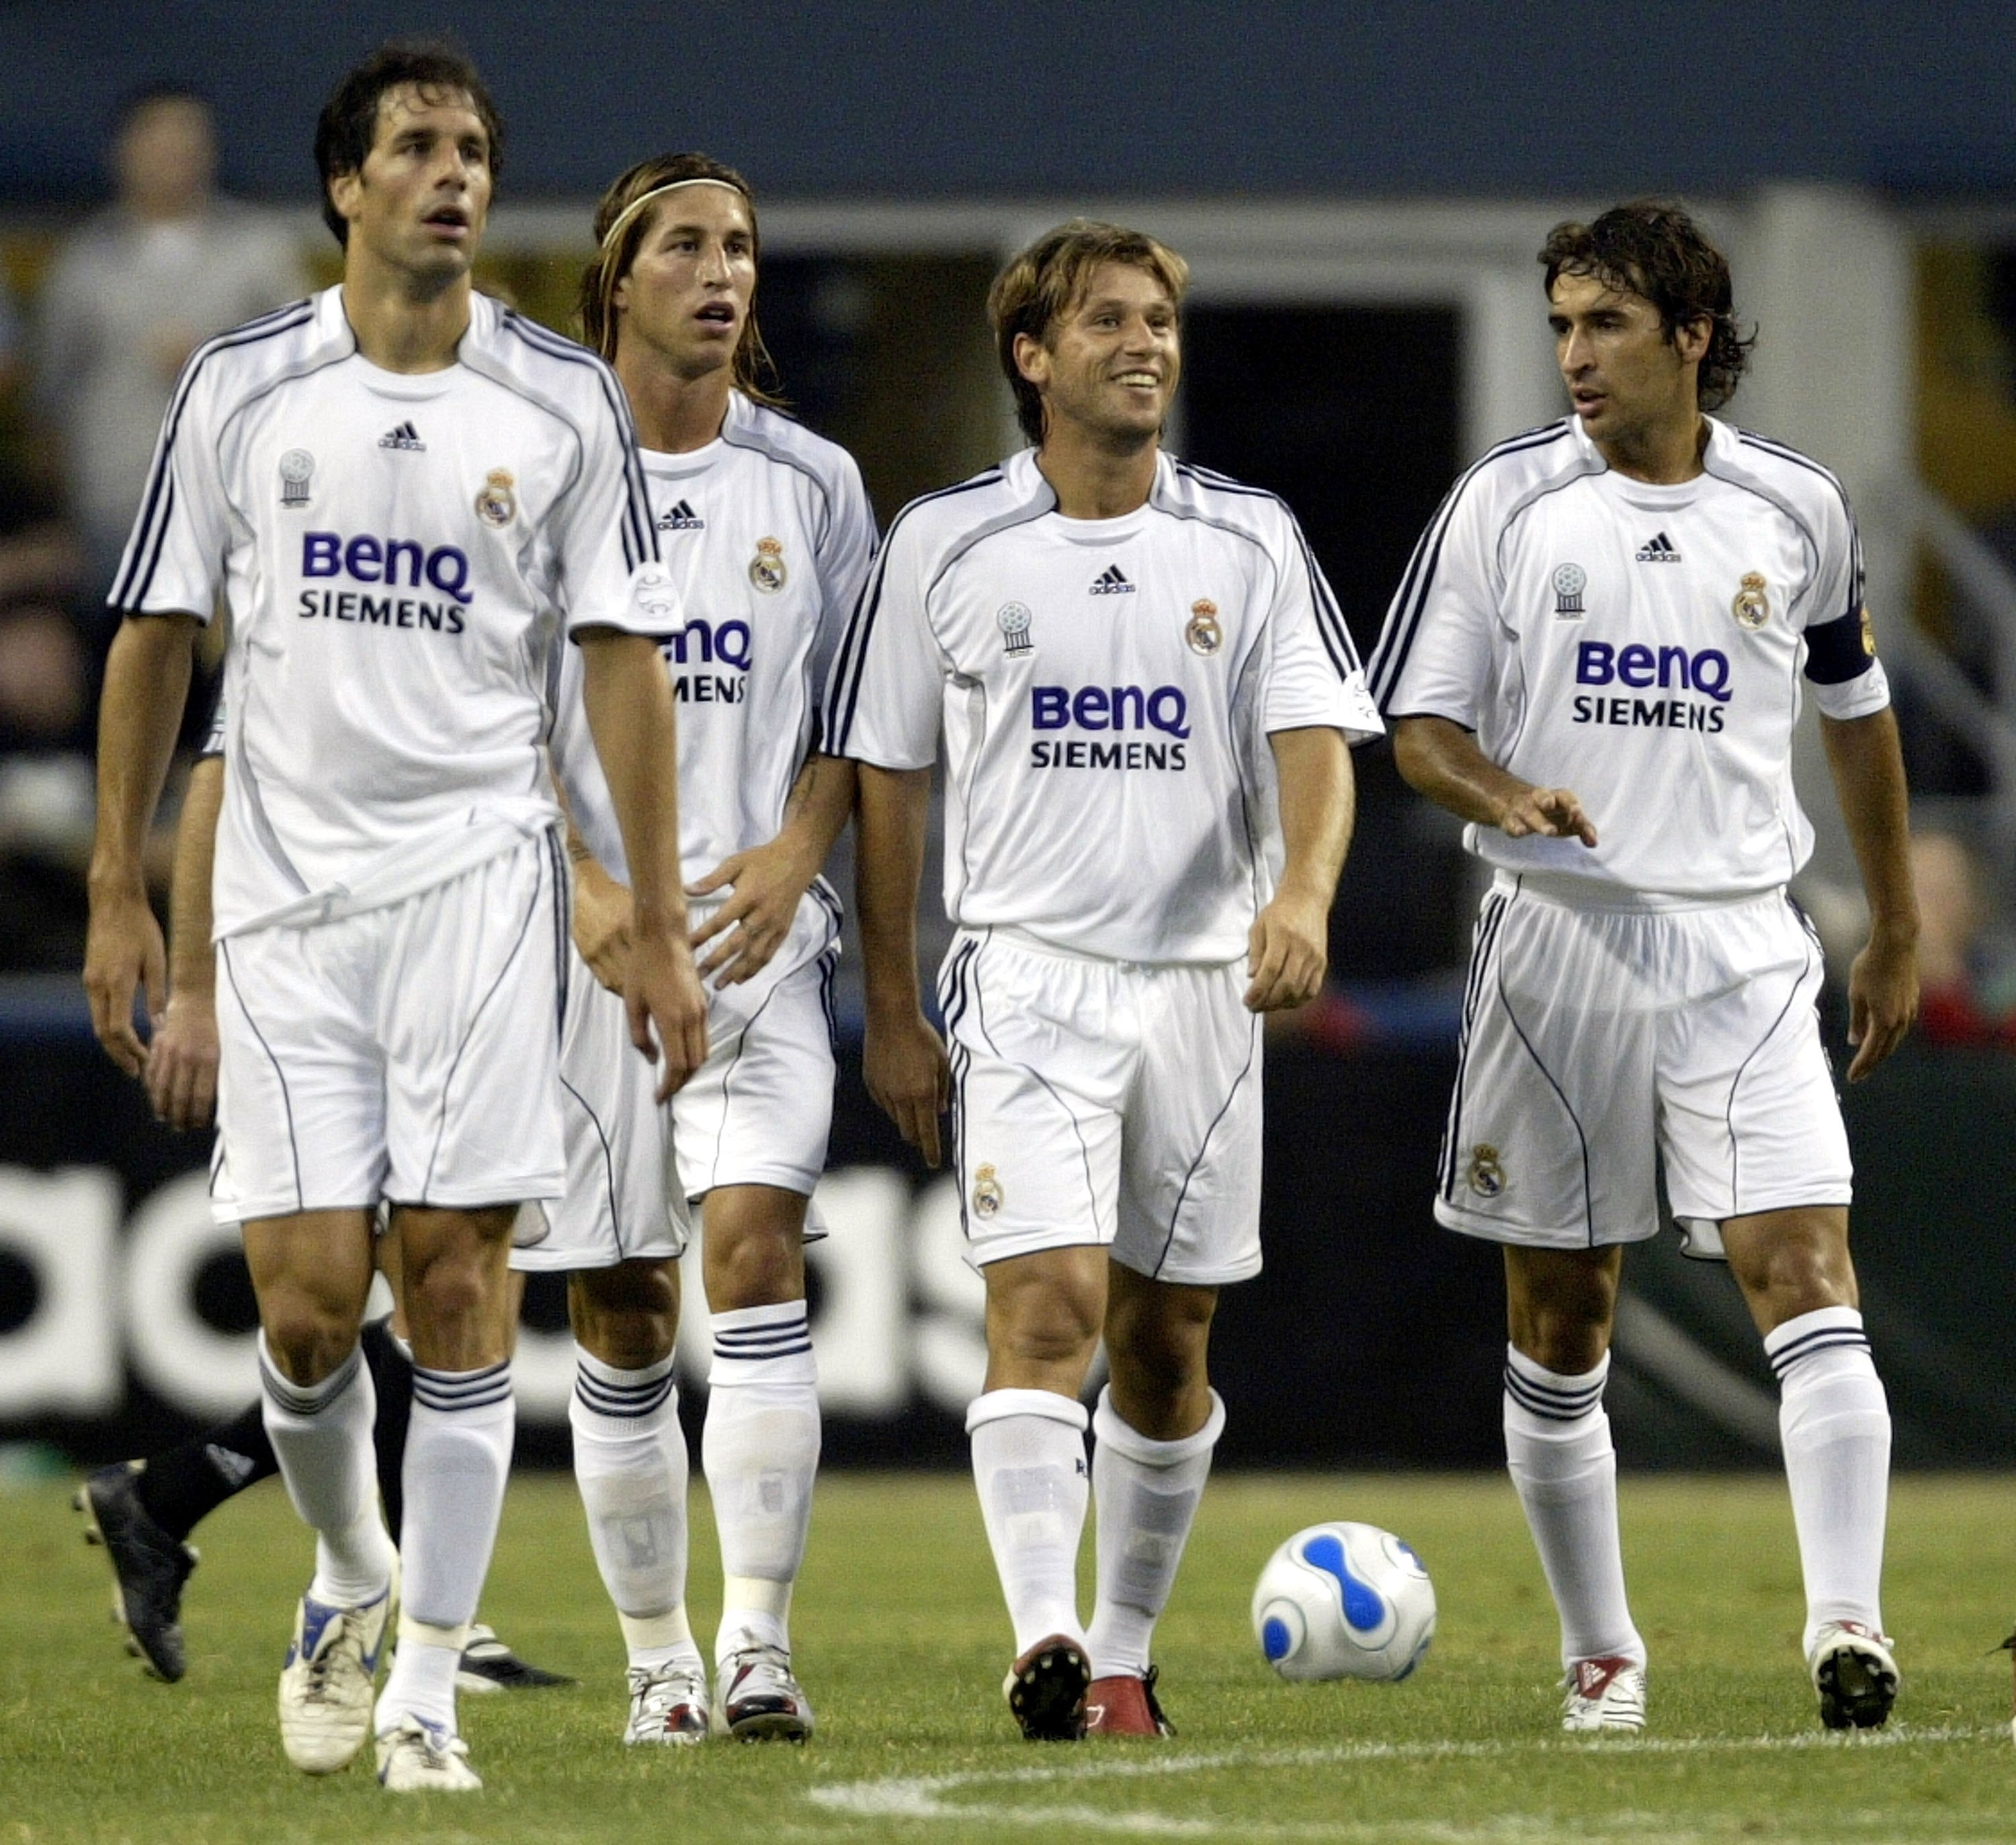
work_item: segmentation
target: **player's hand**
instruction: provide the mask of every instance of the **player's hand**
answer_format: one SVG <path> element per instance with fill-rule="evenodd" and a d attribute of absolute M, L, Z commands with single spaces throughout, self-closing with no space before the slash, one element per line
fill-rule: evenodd
<path fill-rule="evenodd" d="M 215 1110 L 219 1048 L 213 994 L 180 990 L 172 994 L 149 1041 L 144 1075 L 145 1087 L 157 1117 L 178 1131 L 193 1131 L 209 1125 Z"/>
<path fill-rule="evenodd" d="M 145 999 L 150 1019 L 157 1017 L 155 1002 L 166 990 L 166 954 L 163 934 L 143 893 L 137 889 L 109 895 L 95 893 L 91 904 L 83 980 L 90 1004 L 94 1033 L 111 1059 L 129 1076 L 142 1076 L 147 1051 L 132 1021 L 136 988 Z"/>
<path fill-rule="evenodd" d="M 1849 981 L 1850 1014 L 1849 1042 L 1858 1048 L 1846 1075 L 1851 1083 L 1863 1080 L 1899 1045 L 1914 1020 L 1918 1009 L 1919 983 L 1914 946 L 1893 944 L 1873 937 L 1852 963 Z"/>
<path fill-rule="evenodd" d="M 1564 788 L 1530 788 L 1508 800 L 1499 818 L 1499 829 L 1508 836 L 1575 837 L 1586 847 L 1594 847 L 1598 843 L 1597 833 L 1574 792 Z"/>
<path fill-rule="evenodd" d="M 704 897 L 730 887 L 730 897 L 691 937 L 697 955 L 711 942 L 715 944 L 699 965 L 699 973 L 721 988 L 747 980 L 767 966 L 790 934 L 801 899 L 818 868 L 808 867 L 789 836 L 780 835 L 762 845 L 731 855 L 704 877 L 686 888 L 689 897 Z"/>
<path fill-rule="evenodd" d="M 915 1012 L 891 1023 L 869 1020 L 864 1045 L 864 1080 L 872 1099 L 891 1118 L 905 1141 L 919 1149 L 929 1168 L 938 1169 L 941 1160 L 939 1120 L 949 1102 L 949 1066 L 943 1041 L 920 1012 Z"/>
<path fill-rule="evenodd" d="M 598 861 L 585 857 L 576 862 L 571 931 L 575 946 L 599 983 L 612 992 L 625 993 L 630 958 L 633 907 L 630 890 L 615 881 Z"/>
<path fill-rule="evenodd" d="M 682 931 L 633 929 L 628 960 L 628 980 L 624 991 L 633 1042 L 649 1061 L 663 1061 L 663 1070 L 657 1093 L 659 1102 L 664 1102 L 704 1063 L 707 1052 L 707 1002 Z"/>
<path fill-rule="evenodd" d="M 1255 1012 L 1295 1008 L 1307 1003 L 1321 991 L 1327 966 L 1327 906 L 1312 897 L 1282 891 L 1259 913 L 1250 930 L 1247 963 L 1251 981 L 1244 998 L 1247 1009 Z"/>

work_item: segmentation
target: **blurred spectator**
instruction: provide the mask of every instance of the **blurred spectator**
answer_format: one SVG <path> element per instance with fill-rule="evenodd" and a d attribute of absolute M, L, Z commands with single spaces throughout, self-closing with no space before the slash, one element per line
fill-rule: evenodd
<path fill-rule="evenodd" d="M 110 154 L 115 202 L 81 225 L 60 249 L 37 306 L 34 385 L 38 407 L 62 444 L 70 511 L 84 538 L 94 593 L 109 587 L 142 491 L 154 441 L 180 367 L 201 340 L 306 293 L 308 285 L 293 239 L 214 191 L 216 150 L 211 108 L 202 95 L 182 85 L 150 84 L 128 98 L 115 116 Z"/>
<path fill-rule="evenodd" d="M 20 363 L 20 329 L 19 315 L 3 270 L 0 270 L 0 396 L 3 396 L 11 389 Z"/>
<path fill-rule="evenodd" d="M 1919 1030 L 1928 1042 L 1942 1045 L 2016 1045 L 2016 940 L 1993 911 L 1980 868 L 1965 844 L 1950 835 L 1933 832 L 1918 835 L 1912 842 L 1913 872 L 1921 915 L 1919 958 L 1921 989 Z"/>

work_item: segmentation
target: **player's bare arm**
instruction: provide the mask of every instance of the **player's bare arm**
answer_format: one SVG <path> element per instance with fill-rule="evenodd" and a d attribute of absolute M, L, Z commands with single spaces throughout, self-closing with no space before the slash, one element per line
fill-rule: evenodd
<path fill-rule="evenodd" d="M 871 1096 L 933 1169 L 941 1163 L 938 1123 L 949 1098 L 949 1067 L 943 1043 L 923 1015 L 917 975 L 916 915 L 928 818 L 931 771 L 890 771 L 864 764 L 859 766 L 856 906 L 862 938 L 866 1007 L 864 1077 Z"/>
<path fill-rule="evenodd" d="M 656 641 L 650 637 L 594 627 L 581 631 L 585 708 L 615 811 L 632 879 L 630 961 L 625 988 L 633 1041 L 647 1057 L 664 1056 L 658 1099 L 668 1099 L 706 1059 L 706 1001 L 688 942 L 686 905 L 679 879 L 675 716 Z"/>
<path fill-rule="evenodd" d="M 1574 791 L 1566 788 L 1537 788 L 1489 761 L 1471 732 L 1449 720 L 1431 715 L 1400 718 L 1395 725 L 1395 759 L 1402 777 L 1419 793 L 1467 821 L 1498 829 L 1509 837 L 1575 837 L 1590 848 L 1599 843 L 1597 831 Z"/>
<path fill-rule="evenodd" d="M 200 758 L 192 770 L 177 828 L 170 902 L 167 1002 L 149 1044 L 143 1081 L 156 1116 L 178 1131 L 195 1131 L 209 1124 L 214 1112 L 219 1050 L 214 1000 L 215 954 L 211 939 L 211 883 L 216 829 L 223 799 L 225 768 L 221 755 Z"/>
<path fill-rule="evenodd" d="M 1344 735 L 1333 728 L 1314 727 L 1273 732 L 1269 739 L 1278 771 L 1280 809 L 1285 850 L 1284 870 L 1274 897 L 1256 918 L 1249 934 L 1247 1008 L 1255 1012 L 1299 1007 L 1318 995 L 1327 972 L 1328 915 L 1355 824 L 1355 779 Z"/>
<path fill-rule="evenodd" d="M 1910 866 L 1908 801 L 1895 712 L 1887 707 L 1864 717 L 1838 721 L 1822 715 L 1820 727 L 1831 775 L 1860 871 L 1870 913 L 1870 938 L 1851 969 L 1849 1042 L 1857 1048 L 1847 1074 L 1852 1082 L 1865 1078 L 1902 1043 L 1917 1015 L 1919 987 L 1917 959 L 1919 919 Z"/>
<path fill-rule="evenodd" d="M 100 713 L 95 836 L 88 876 L 90 912 L 84 976 L 96 1037 L 115 1063 L 130 1076 L 143 1074 L 146 1052 L 131 1019 L 136 987 L 143 995 L 150 1017 L 158 1016 L 166 991 L 166 946 L 148 901 L 142 856 L 144 846 L 169 764 L 189 680 L 197 619 L 192 614 L 128 617 L 122 624 L 108 656 Z"/>
<path fill-rule="evenodd" d="M 848 759 L 815 754 L 806 761 L 787 798 L 783 823 L 776 837 L 761 845 L 733 854 L 687 889 L 689 895 L 705 896 L 725 887 L 732 889 L 728 901 L 692 934 L 694 951 L 721 937 L 698 970 L 722 987 L 747 980 L 767 965 L 788 936 L 802 898 L 854 808 L 856 780 L 854 764 Z"/>

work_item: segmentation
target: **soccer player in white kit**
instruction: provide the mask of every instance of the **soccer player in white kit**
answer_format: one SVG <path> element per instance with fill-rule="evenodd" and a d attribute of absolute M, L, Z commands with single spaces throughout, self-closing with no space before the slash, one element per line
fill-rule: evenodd
<path fill-rule="evenodd" d="M 704 1003 L 686 943 L 671 782 L 677 739 L 657 641 L 678 624 L 620 392 L 601 361 L 471 292 L 469 272 L 491 194 L 500 125 L 475 72 L 445 47 L 397 41 L 344 76 L 317 125 L 326 218 L 345 250 L 342 285 L 207 343 L 184 372 L 112 599 L 126 614 L 106 668 L 87 979 L 100 1041 L 132 1073 L 143 1060 L 130 1014 L 136 983 L 160 993 L 164 947 L 145 899 L 139 856 L 185 696 L 193 635 L 222 597 L 230 611 L 225 793 L 213 876 L 221 1016 L 219 1214 L 239 1217 L 261 1313 L 266 1424 L 294 1505 L 318 1534 L 317 1562 L 280 1684 L 281 1734 L 290 1760 L 311 1773 L 340 1769 L 375 1732 L 380 1782 L 393 1790 L 478 1787 L 455 1725 L 454 1679 L 495 1534 L 513 1435 L 505 1260 L 519 1202 L 558 1197 L 563 1178 L 556 1027 L 567 883 L 542 750 L 545 654 L 576 641 L 639 896 L 630 957 L 629 1022 L 640 1049 L 656 1031 L 669 1084 L 704 1056 Z M 400 1571 L 373 1491 L 371 1386 L 356 1345 L 381 1201 L 401 1232 L 415 1364 L 398 1658 L 373 1711 L 373 1678 Z"/>
<path fill-rule="evenodd" d="M 680 710 L 681 854 L 711 983 L 708 1059 L 661 1113 L 625 1041 L 620 991 L 632 932 L 628 870 L 606 783 L 587 745 L 578 662 L 563 660 L 552 745 L 574 825 L 576 898 L 565 1048 L 570 1189 L 545 1238 L 513 1255 L 519 1268 L 568 1271 L 578 1374 L 570 1407 L 575 1462 L 594 1551 L 628 1645 L 631 1743 L 693 1743 L 709 1734 L 708 1675 L 685 1612 L 688 1463 L 672 1371 L 688 1196 L 698 1202 L 714 1344 L 702 1448 L 726 1580 L 715 1653 L 715 1725 L 741 1740 L 807 1737 L 814 1714 L 790 1664 L 788 1606 L 805 1548 L 821 1431 L 802 1253 L 809 1198 L 825 1162 L 834 1077 L 826 991 L 838 948 L 838 901 L 816 875 L 854 803 L 853 765 L 812 755 L 818 691 L 873 549 L 874 522 L 852 459 L 776 408 L 754 310 L 759 243 L 747 185 L 721 163 L 689 153 L 642 161 L 608 189 L 595 221 L 599 252 L 582 279 L 583 329 L 623 383 L 636 422 L 661 556 L 689 620 L 664 654 Z"/>
<path fill-rule="evenodd" d="M 1354 797 L 1347 745 L 1381 730 L 1341 617 L 1293 518 L 1279 500 L 1165 455 L 1159 438 L 1179 371 L 1183 260 L 1141 233 L 1077 220 L 1042 236 L 997 277 L 988 304 L 999 357 L 1032 449 L 910 507 L 895 522 L 837 661 L 826 703 L 827 747 L 858 761 L 859 905 L 869 1005 L 866 1070 L 871 1092 L 935 1165 L 945 1056 L 918 1005 L 913 926 L 931 765 L 945 735 L 947 911 L 958 930 L 941 971 L 956 1168 L 971 1259 L 986 1281 L 988 1372 L 967 1419 L 981 1508 L 1015 1633 L 1007 1701 L 1029 1738 L 1172 1735 L 1157 1701 L 1150 1650 L 1225 1419 L 1205 1363 L 1218 1289 L 1259 1270 L 1261 1012 L 1307 1002 L 1324 976 L 1328 911 L 1351 832 Z M 1089 1490 L 1082 1387 L 1103 1332 L 1112 1375 L 1092 1417 L 1099 1585 L 1090 1627 L 1078 1621 L 1074 1573 Z"/>
<path fill-rule="evenodd" d="M 1827 759 L 1869 898 L 1872 933 L 1851 974 L 1851 1081 L 1867 1076 L 1898 1044 L 1915 1014 L 1917 923 L 1898 735 L 1866 611 L 1856 530 L 1839 482 L 1802 455 L 1712 418 L 1744 369 L 1726 263 L 1677 207 L 1640 202 L 1555 229 L 1540 255 L 1570 417 L 1502 444 L 1459 480 L 1419 545 L 1372 660 L 1371 680 L 1408 781 L 1469 822 L 1466 841 L 1495 871 L 1477 928 L 1435 1211 L 1447 1227 L 1503 1243 L 1510 1328 L 1503 1410 L 1508 1462 L 1562 1619 L 1567 1730 L 1636 1730 L 1644 1724 L 1646 1650 L 1625 1601 L 1617 1520 L 1615 1455 L 1602 1404 L 1622 1245 L 1656 1232 L 1655 1153 L 1690 1253 L 1727 1259 L 1781 1386 L 1780 1427 L 1807 1595 L 1805 1654 L 1827 1726 L 1882 1724 L 1899 1682 L 1878 1607 L 1891 1423 L 1863 1328 L 1847 1239 L 1850 1156 L 1815 1011 L 1823 973 L 1819 944 L 1784 890 L 1813 845 L 1790 773 L 1802 675 L 1820 707 Z"/>

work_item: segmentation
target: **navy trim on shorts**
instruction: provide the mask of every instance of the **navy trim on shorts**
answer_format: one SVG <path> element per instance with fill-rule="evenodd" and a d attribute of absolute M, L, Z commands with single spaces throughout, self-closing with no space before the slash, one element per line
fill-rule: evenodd
<path fill-rule="evenodd" d="M 1740 1208 L 1740 1149 L 1733 1121 L 1734 1099 L 1748 1067 L 1773 1039 L 1798 997 L 1800 987 L 1813 966 L 1814 945 L 1809 927 L 1804 933 L 1805 960 L 1777 1016 L 1738 1067 L 1733 1077 L 1725 1107 L 1725 1123 L 1730 1145 L 1730 1187 L 1731 1218 L 1744 1214 Z"/>
<path fill-rule="evenodd" d="M 563 1070 L 560 1078 L 563 1088 L 580 1106 L 595 1131 L 602 1149 L 611 1228 L 619 1260 L 623 1259 L 622 1218 L 617 1207 L 613 1154 L 607 1129 L 585 1096 L 571 1084 Z M 584 1267 L 597 1265 L 583 1263 Z"/>
<path fill-rule="evenodd" d="M 230 941 L 228 937 L 218 941 L 219 956 L 232 987 L 233 998 L 272 1064 L 282 1093 L 297 1194 L 297 1212 L 307 1210 L 290 1092 L 283 1067 L 250 1011 L 238 987 L 229 955 Z M 218 1143 L 221 1148 L 223 1143 L 221 1135 Z"/>
<path fill-rule="evenodd" d="M 1581 1152 L 1585 1196 L 1585 1218 L 1589 1248 L 1597 1246 L 1593 1224 L 1593 1196 L 1587 1138 L 1579 1120 L 1562 1089 L 1543 1062 L 1512 1009 L 1503 986 L 1502 969 L 1496 984 L 1499 1000 L 1517 1037 L 1542 1075 L 1553 1090 L 1575 1129 Z"/>
<path fill-rule="evenodd" d="M 970 1053 L 956 1035 L 956 1027 L 965 1014 L 969 995 L 965 987 L 965 973 L 978 948 L 977 940 L 960 943 L 940 973 L 938 994 L 948 1056 L 952 1133 L 952 1156 L 963 1235 L 971 1241 L 965 1180 L 963 1123 L 965 1113 L 964 1079 L 970 1063 Z"/>
<path fill-rule="evenodd" d="M 1453 1204 L 1464 1092 L 1463 1085 L 1473 1030 L 1485 984 L 1484 974 L 1511 899 L 1500 891 L 1489 892 L 1475 927 L 1473 952 L 1467 981 L 1458 1050 L 1458 1066 L 1445 1130 L 1438 1174 L 1438 1195 Z"/>
<path fill-rule="evenodd" d="M 1173 1241 L 1180 1214 L 1190 1184 L 1208 1149 L 1212 1134 L 1232 1105 L 1239 1088 L 1251 1070 L 1260 1041 L 1260 1020 L 1258 1015 L 1250 1015 L 1248 1058 L 1229 1089 L 1225 1101 L 1206 1129 L 1197 1153 L 1186 1171 L 1170 1215 L 1168 1228 L 1151 1279 L 1159 1279 Z"/>

